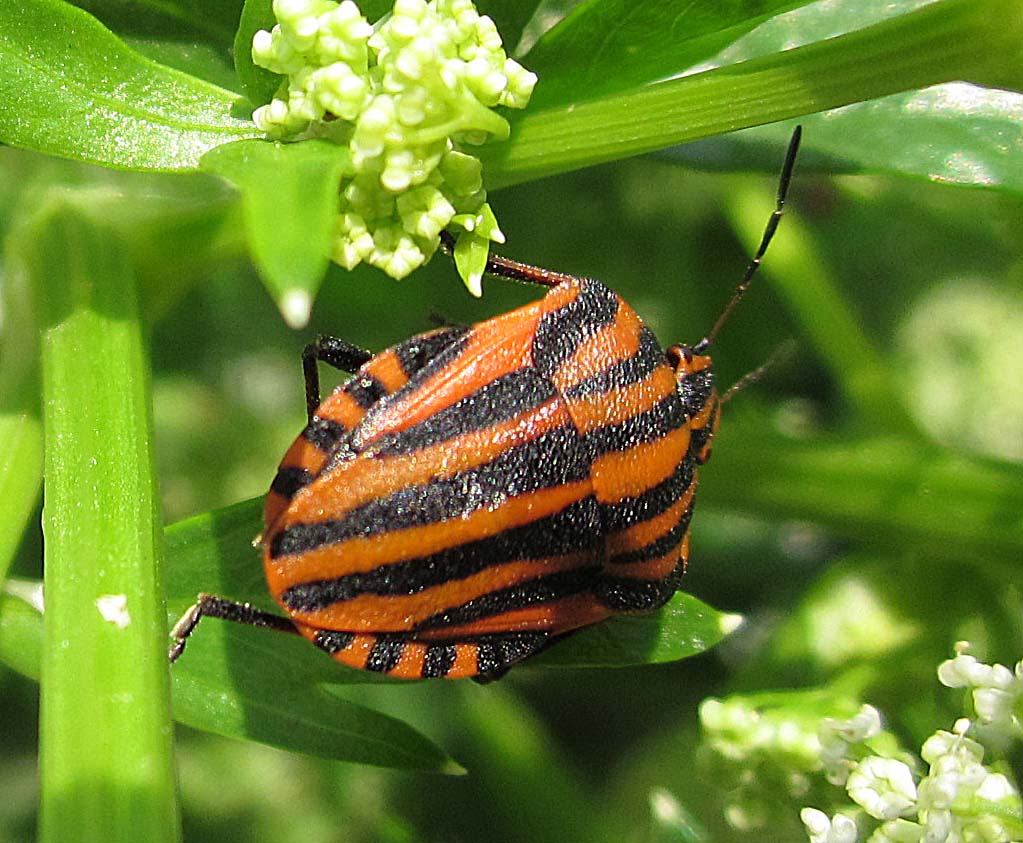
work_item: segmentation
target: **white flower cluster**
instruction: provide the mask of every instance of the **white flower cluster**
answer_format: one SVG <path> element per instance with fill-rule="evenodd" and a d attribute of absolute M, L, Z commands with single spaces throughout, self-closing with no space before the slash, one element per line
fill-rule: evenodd
<path fill-rule="evenodd" d="M 1023 739 L 1023 661 L 1017 662 L 1014 671 L 1001 664 L 987 665 L 968 654 L 969 645 L 965 642 L 958 642 L 955 646 L 955 657 L 942 663 L 938 669 L 939 680 L 949 688 L 967 688 L 975 717 L 975 729 L 985 742 L 1000 745 L 1008 741 Z"/>
<path fill-rule="evenodd" d="M 372 27 L 352 0 L 274 0 L 273 7 L 278 23 L 271 32 L 259 31 L 253 39 L 253 62 L 287 78 L 272 101 L 254 112 L 253 121 L 272 138 L 326 137 L 348 148 L 351 170 L 343 184 L 333 259 L 348 269 L 365 260 L 399 279 L 426 261 L 438 247 L 440 230 L 453 226 L 461 237 L 504 242 L 485 197 L 480 161 L 463 150 L 465 146 L 508 136 L 508 122 L 491 108 L 499 105 L 521 108 L 527 104 L 537 77 L 507 56 L 491 18 L 479 15 L 470 0 L 396 0 L 392 13 Z M 469 285 L 478 296 L 478 276 Z"/>
<path fill-rule="evenodd" d="M 956 722 L 952 732 L 938 731 L 924 742 L 920 755 L 928 770 L 921 776 L 917 760 L 871 755 L 857 759 L 856 744 L 881 728 L 875 712 L 862 718 L 859 726 L 840 736 L 842 730 L 826 723 L 821 728 L 822 762 L 830 782 L 844 785 L 848 795 L 858 808 L 844 809 L 830 817 L 822 811 L 807 807 L 800 813 L 811 843 L 854 843 L 860 839 L 854 816 L 860 816 L 864 823 L 878 820 L 866 843 L 1005 843 L 1023 839 L 1023 803 L 1011 780 L 983 764 L 984 746 L 967 736 L 975 724 L 965 717 Z M 966 653 L 966 645 L 957 645 L 957 657 L 940 665 L 938 678 L 949 687 L 971 688 L 974 707 L 991 735 L 1000 730 L 1003 741 L 1020 737 L 1019 707 L 1023 693 L 1022 670 L 1018 664 L 1015 673 L 1001 665 L 984 665 Z"/>

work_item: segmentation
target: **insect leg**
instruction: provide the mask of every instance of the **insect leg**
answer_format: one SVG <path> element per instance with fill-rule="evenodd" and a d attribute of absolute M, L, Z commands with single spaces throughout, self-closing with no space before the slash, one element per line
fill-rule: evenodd
<path fill-rule="evenodd" d="M 183 652 L 188 638 L 203 617 L 215 617 L 239 623 L 285 632 L 297 634 L 296 628 L 287 618 L 260 610 L 247 603 L 239 603 L 207 594 L 199 594 L 196 602 L 184 613 L 171 630 L 172 643 L 168 655 L 170 663 L 176 662 Z"/>
<path fill-rule="evenodd" d="M 565 282 L 582 280 L 580 277 L 543 268 L 495 255 L 489 255 L 485 269 L 485 273 L 514 280 L 550 287 L 554 287 Z M 441 232 L 441 238 L 442 244 L 448 252 L 453 253 L 456 239 L 447 232 Z"/>
<path fill-rule="evenodd" d="M 317 362 L 321 361 L 335 368 L 350 373 L 354 373 L 373 357 L 372 353 L 338 338 L 320 335 L 316 340 L 305 347 L 302 356 L 308 418 L 311 423 L 320 402 L 320 392 Z"/>

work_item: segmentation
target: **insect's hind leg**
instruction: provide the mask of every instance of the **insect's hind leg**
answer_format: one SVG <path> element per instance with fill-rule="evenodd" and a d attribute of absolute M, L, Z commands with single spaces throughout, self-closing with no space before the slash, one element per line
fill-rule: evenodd
<path fill-rule="evenodd" d="M 323 362 L 337 369 L 353 374 L 373 357 L 373 353 L 338 338 L 320 335 L 314 342 L 307 345 L 303 351 L 302 357 L 308 420 L 312 422 L 313 417 L 320 404 L 320 390 L 317 363 Z"/>
<path fill-rule="evenodd" d="M 247 603 L 239 603 L 207 594 L 200 594 L 195 602 L 182 616 L 170 632 L 172 643 L 167 657 L 172 664 L 182 655 L 189 637 L 203 617 L 215 617 L 239 623 L 290 633 L 297 634 L 297 630 L 290 620 L 281 616 L 260 610 Z"/>

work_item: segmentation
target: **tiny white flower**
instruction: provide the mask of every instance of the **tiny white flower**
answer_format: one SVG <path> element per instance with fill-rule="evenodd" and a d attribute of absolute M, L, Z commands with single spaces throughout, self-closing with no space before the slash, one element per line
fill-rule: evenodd
<path fill-rule="evenodd" d="M 883 820 L 893 820 L 913 809 L 917 798 L 917 788 L 908 765 L 895 759 L 869 755 L 857 765 L 848 778 L 846 788 L 851 798 L 873 817 Z"/>
<path fill-rule="evenodd" d="M 916 823 L 901 819 L 897 819 L 886 822 L 877 828 L 867 839 L 867 843 L 918 843 L 924 839 L 924 829 Z"/>
<path fill-rule="evenodd" d="M 804 825 L 811 843 L 855 843 L 859 837 L 855 822 L 850 818 L 842 814 L 837 814 L 831 818 L 822 811 L 812 808 L 804 808 L 800 813 L 800 818 Z"/>

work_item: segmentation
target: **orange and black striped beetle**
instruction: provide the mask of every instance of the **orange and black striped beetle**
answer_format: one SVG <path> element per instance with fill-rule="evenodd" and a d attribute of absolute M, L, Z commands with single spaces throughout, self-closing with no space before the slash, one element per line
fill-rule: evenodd
<path fill-rule="evenodd" d="M 467 328 L 445 327 L 415 336 L 376 355 L 334 338 L 320 338 L 303 353 L 309 422 L 282 460 L 265 502 L 265 530 L 260 539 L 266 579 L 287 618 L 204 594 L 173 630 L 172 661 L 203 615 L 299 633 L 347 666 L 403 677 L 497 678 L 511 666 L 574 631 L 619 613 L 648 612 L 664 605 L 677 589 L 686 566 L 698 467 L 707 461 L 722 407 L 707 349 L 749 284 L 780 219 L 800 137 L 795 130 L 779 183 L 776 207 L 745 277 L 710 333 L 696 345 L 664 349 L 630 306 L 602 283 L 494 257 L 486 268 L 494 274 L 550 287 L 542 300 Z M 317 361 L 354 374 L 320 403 Z"/>

